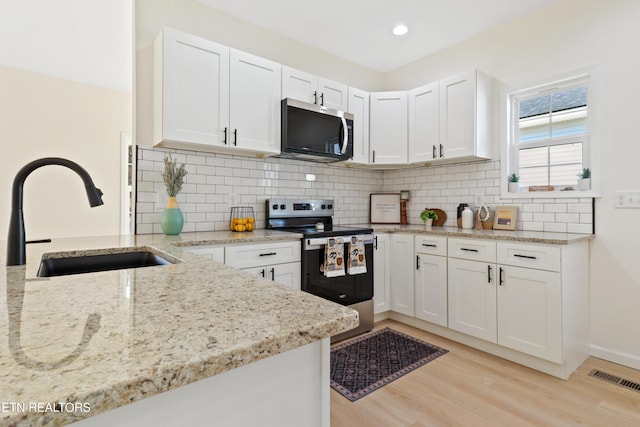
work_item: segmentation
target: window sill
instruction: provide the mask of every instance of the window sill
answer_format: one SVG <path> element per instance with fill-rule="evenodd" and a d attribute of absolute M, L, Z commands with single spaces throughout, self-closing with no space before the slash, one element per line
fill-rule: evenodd
<path fill-rule="evenodd" d="M 586 191 L 573 190 L 563 191 L 556 190 L 554 191 L 542 191 L 530 192 L 524 189 L 519 192 L 509 192 L 505 189 L 501 191 L 501 199 L 565 199 L 594 198 L 598 198 L 602 197 L 599 193 L 594 190 Z"/>

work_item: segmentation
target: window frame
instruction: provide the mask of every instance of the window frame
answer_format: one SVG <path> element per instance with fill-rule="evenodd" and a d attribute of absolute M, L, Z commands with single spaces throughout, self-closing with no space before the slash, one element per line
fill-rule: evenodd
<path fill-rule="evenodd" d="M 598 189 L 600 180 L 599 151 L 597 132 L 597 118 L 599 110 L 599 74 L 597 66 L 586 69 L 578 70 L 542 80 L 538 82 L 503 90 L 503 110 L 501 114 L 502 131 L 501 152 L 501 198 L 511 199 L 526 198 L 566 198 L 599 197 Z M 559 191 L 558 187 L 554 191 L 544 192 L 528 192 L 525 188 L 517 193 L 508 193 L 508 176 L 515 172 L 520 176 L 517 150 L 523 147 L 516 142 L 518 134 L 515 104 L 516 100 L 551 92 L 557 89 L 568 89 L 581 86 L 587 86 L 587 133 L 579 136 L 583 143 L 583 167 L 588 167 L 592 172 L 591 191 L 581 191 L 577 189 L 573 191 Z M 548 145 L 549 139 L 545 139 L 541 146 L 561 145 L 558 143 L 576 140 L 575 136 L 554 139 L 554 144 Z M 525 145 L 533 146 L 538 142 L 532 142 Z"/>

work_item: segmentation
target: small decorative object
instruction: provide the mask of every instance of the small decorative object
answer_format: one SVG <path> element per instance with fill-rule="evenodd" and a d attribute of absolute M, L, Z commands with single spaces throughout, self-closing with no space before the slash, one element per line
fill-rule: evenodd
<path fill-rule="evenodd" d="M 409 190 L 401 190 L 400 193 L 400 200 L 401 206 L 400 204 L 401 211 L 400 224 L 404 224 L 404 225 L 408 224 L 407 213 L 407 203 L 409 200 Z"/>
<path fill-rule="evenodd" d="M 549 192 L 554 191 L 555 187 L 551 185 L 536 185 L 532 186 L 529 186 L 528 189 L 529 192 Z"/>
<path fill-rule="evenodd" d="M 484 224 L 488 219 L 490 215 L 490 211 L 489 210 L 486 206 L 483 205 L 477 210 L 476 215 L 476 219 L 474 229 L 479 230 L 483 230 L 484 228 Z"/>
<path fill-rule="evenodd" d="M 468 206 L 466 207 L 465 207 L 462 213 L 462 228 L 465 229 L 472 229 L 473 227 L 474 220 L 473 219 L 474 215 L 472 209 Z"/>
<path fill-rule="evenodd" d="M 457 226 L 458 228 L 462 228 L 462 213 L 465 207 L 469 206 L 468 205 L 467 203 L 460 203 L 457 207 Z"/>
<path fill-rule="evenodd" d="M 515 193 L 519 191 L 519 177 L 516 173 L 512 173 L 508 178 L 508 192 Z"/>
<path fill-rule="evenodd" d="M 591 189 L 591 172 L 589 168 L 583 168 L 583 170 L 580 174 L 576 175 L 580 178 L 577 183 L 578 189 L 581 191 L 587 191 Z"/>
<path fill-rule="evenodd" d="M 180 233 L 184 225 L 184 216 L 176 201 L 176 196 L 181 190 L 187 173 L 184 164 L 177 166 L 177 161 L 173 159 L 170 154 L 164 158 L 164 171 L 162 175 L 167 191 L 169 197 L 161 219 L 161 227 L 164 234 L 171 235 L 176 235 Z"/>
<path fill-rule="evenodd" d="M 370 223 L 389 224 L 399 224 L 401 217 L 401 204 L 400 193 L 374 193 L 370 195 Z"/>
<path fill-rule="evenodd" d="M 438 219 L 438 215 L 434 210 L 426 209 L 421 212 L 420 216 L 421 220 L 425 223 L 425 228 L 429 229 L 433 226 L 433 221 L 437 221 Z"/>
<path fill-rule="evenodd" d="M 255 227 L 255 222 L 254 211 L 252 207 L 232 207 L 230 217 L 229 224 L 229 228 L 231 231 L 242 232 L 249 232 L 254 231 Z"/>
<path fill-rule="evenodd" d="M 517 221 L 517 213 L 518 209 L 517 206 L 497 206 L 496 208 L 493 228 L 500 230 L 515 230 Z"/>

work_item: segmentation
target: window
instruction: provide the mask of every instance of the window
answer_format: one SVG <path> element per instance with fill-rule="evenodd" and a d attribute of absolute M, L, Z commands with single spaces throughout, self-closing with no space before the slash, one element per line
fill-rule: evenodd
<path fill-rule="evenodd" d="M 583 77 L 521 91 L 511 94 L 511 145 L 510 174 L 515 172 L 520 178 L 520 186 L 525 188 L 529 186 L 554 186 L 556 190 L 575 188 L 578 174 L 589 165 L 589 148 L 587 122 L 588 112 L 588 79 Z"/>

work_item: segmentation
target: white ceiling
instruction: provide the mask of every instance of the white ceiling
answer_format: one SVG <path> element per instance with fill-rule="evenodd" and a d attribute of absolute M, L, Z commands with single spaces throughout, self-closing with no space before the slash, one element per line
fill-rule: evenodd
<path fill-rule="evenodd" d="M 487 30 L 526 15 L 558 0 L 319 0 L 197 0 L 202 3 L 235 17 L 380 72 L 386 72 L 479 34 Z M 404 37 L 392 36 L 391 29 L 398 23 L 405 23 L 411 30 Z"/>

